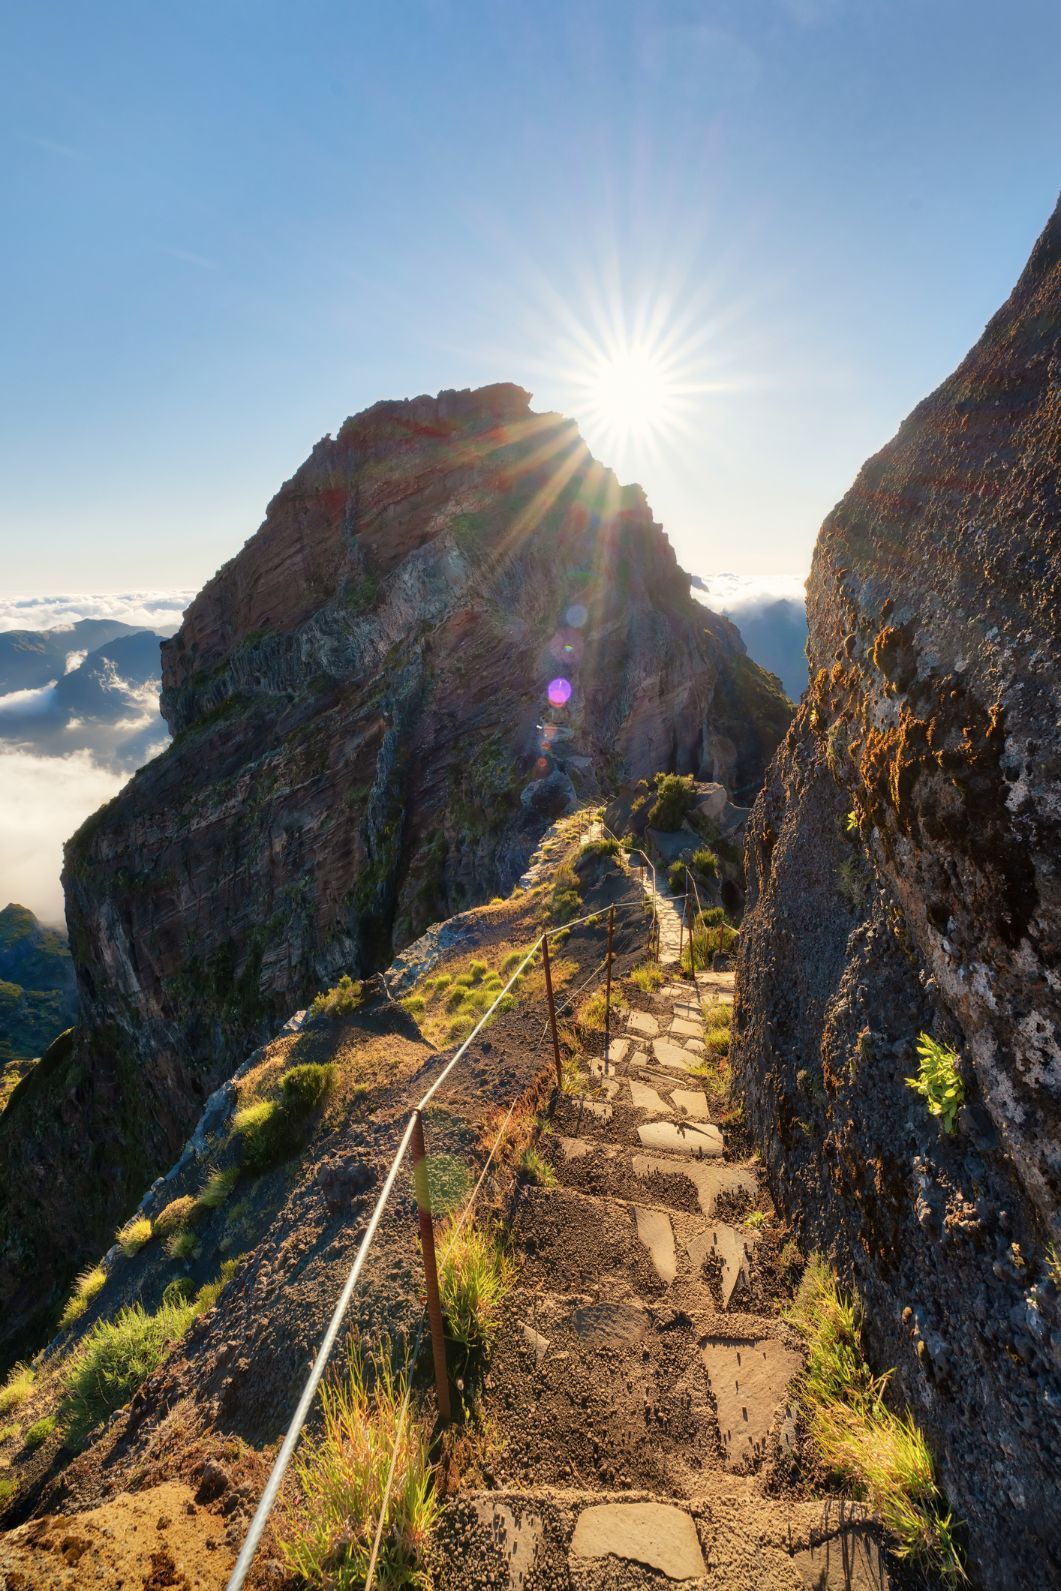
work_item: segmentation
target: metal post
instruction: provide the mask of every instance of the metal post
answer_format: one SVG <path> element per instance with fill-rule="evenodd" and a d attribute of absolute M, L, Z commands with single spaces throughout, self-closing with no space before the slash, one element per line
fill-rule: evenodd
<path fill-rule="evenodd" d="M 547 931 L 542 938 L 543 958 L 543 967 L 545 978 L 548 1008 L 556 1071 L 557 1090 L 562 1089 L 562 1072 L 552 984 Z"/>
<path fill-rule="evenodd" d="M 686 866 L 686 890 L 683 899 L 682 911 L 680 915 L 679 965 L 679 975 L 683 972 L 682 962 L 683 958 L 684 938 L 685 921 L 688 905 L 688 869 Z"/>
<path fill-rule="evenodd" d="M 609 1069 L 610 1030 L 610 1001 L 612 970 L 614 920 L 615 908 L 613 903 L 609 908 L 607 951 L 606 990 L 604 1071 L 606 1076 Z"/>
<path fill-rule="evenodd" d="M 422 1115 L 418 1108 L 415 1113 L 411 1145 L 421 1244 L 425 1275 L 428 1313 L 439 1414 L 443 1423 L 449 1423 L 451 1416 L 450 1398 L 438 1278 Z"/>

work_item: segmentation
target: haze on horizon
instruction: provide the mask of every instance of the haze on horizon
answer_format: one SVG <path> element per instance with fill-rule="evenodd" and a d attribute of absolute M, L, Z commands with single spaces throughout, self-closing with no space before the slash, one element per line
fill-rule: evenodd
<path fill-rule="evenodd" d="M 598 456 L 644 486 L 685 567 L 698 573 L 803 574 L 821 518 L 918 399 L 960 359 L 1009 290 L 1055 198 L 1061 109 L 1056 87 L 1061 11 L 1046 0 L 1017 0 L 1003 11 L 986 0 L 765 0 L 752 6 L 731 0 L 544 0 L 532 9 L 430 0 L 399 7 L 290 6 L 275 0 L 170 8 L 47 0 L 8 14 L 4 107 L 7 239 L 0 274 L 7 312 L 3 398 L 5 589 L 16 592 L 198 587 L 258 526 L 269 498 L 322 435 L 374 400 L 510 379 L 534 391 L 536 407 L 573 413 Z M 659 424 L 637 430 L 611 425 L 593 371 L 615 349 L 635 353 L 633 387 Z M 644 396 L 635 358 L 649 345 L 669 363 L 671 393 Z"/>

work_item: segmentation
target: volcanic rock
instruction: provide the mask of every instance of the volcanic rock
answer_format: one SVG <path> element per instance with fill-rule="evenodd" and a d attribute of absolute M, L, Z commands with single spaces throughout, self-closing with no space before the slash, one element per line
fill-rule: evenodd
<path fill-rule="evenodd" d="M 1061 1435 L 1057 1248 L 1061 1183 L 1061 1012 L 1058 993 L 1061 722 L 1061 206 L 1057 208 L 1011 297 L 953 376 L 916 409 L 822 526 L 809 585 L 811 685 L 748 823 L 749 911 L 742 926 L 733 1059 L 750 1126 L 761 1144 L 775 1200 L 800 1228 L 805 1247 L 828 1253 L 864 1304 L 866 1338 L 878 1368 L 898 1367 L 892 1385 L 926 1429 L 952 1509 L 967 1525 L 974 1580 L 990 1588 L 1038 1587 L 1061 1579 Z M 966 1098 L 952 1133 L 912 1088 L 921 1032 L 955 1052 Z"/>

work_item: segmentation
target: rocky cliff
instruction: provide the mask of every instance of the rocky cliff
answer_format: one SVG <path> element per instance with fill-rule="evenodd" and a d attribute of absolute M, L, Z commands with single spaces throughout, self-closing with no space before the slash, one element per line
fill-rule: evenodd
<path fill-rule="evenodd" d="M 973 1581 L 988 1587 L 1040 1587 L 1061 1577 L 1059 1227 L 1061 1065 L 1058 986 L 1061 674 L 1057 641 L 1061 570 L 1061 207 L 1057 209 L 1011 297 L 954 375 L 912 413 L 890 445 L 870 461 L 821 530 L 809 585 L 811 685 L 749 822 L 749 911 L 741 941 L 736 1067 L 778 1200 L 862 1296 L 869 1340 L 931 1436 L 955 1512 L 966 1521 Z M 922 1031 L 955 1053 L 965 1101 L 951 1134 L 905 1080 L 919 1074 L 915 1045 Z"/>
<path fill-rule="evenodd" d="M 323 440 L 270 504 L 263 526 L 201 592 L 163 652 L 163 710 L 175 738 L 68 846 L 63 880 L 84 1025 L 73 1051 L 42 1065 L 37 1090 L 0 1129 L 0 1291 L 14 1297 L 7 1343 L 34 1310 L 61 1296 L 67 1277 L 180 1145 L 205 1096 L 243 1054 L 338 973 L 374 970 L 431 922 L 511 886 L 548 820 L 567 807 L 664 768 L 720 780 L 732 789 L 756 786 L 790 716 L 778 684 L 748 660 L 736 629 L 698 605 L 639 487 L 625 488 L 592 459 L 571 421 L 533 413 L 523 390 L 499 386 L 374 406 Z M 39 1207 L 22 1209 L 18 1189 L 29 1175 L 45 1189 Z"/>

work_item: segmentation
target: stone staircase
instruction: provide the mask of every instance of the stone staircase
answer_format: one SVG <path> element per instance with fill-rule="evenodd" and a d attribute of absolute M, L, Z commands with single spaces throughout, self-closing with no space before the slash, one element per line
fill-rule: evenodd
<path fill-rule="evenodd" d="M 606 1057 L 594 1060 L 584 1093 L 562 1098 L 542 1146 L 555 1162 L 558 1186 L 526 1190 L 513 1231 L 522 1265 L 484 1387 L 485 1428 L 495 1450 L 483 1461 L 488 1485 L 458 1491 L 448 1510 L 434 1584 L 440 1588 L 508 1587 L 510 1591 L 632 1591 L 669 1586 L 737 1591 L 884 1591 L 890 1583 L 871 1527 L 856 1505 L 798 1500 L 761 1477 L 770 1457 L 795 1441 L 790 1388 L 804 1361 L 799 1344 L 762 1288 L 755 1261 L 761 1228 L 744 1222 L 750 1208 L 764 1208 L 756 1165 L 732 1159 L 695 1068 L 705 1055 L 700 997 L 732 998 L 732 973 L 666 984 L 654 996 L 626 987 L 632 1006 Z"/>

